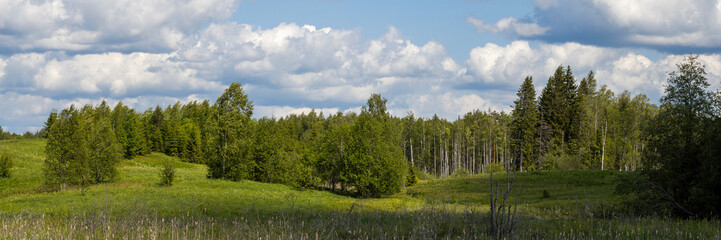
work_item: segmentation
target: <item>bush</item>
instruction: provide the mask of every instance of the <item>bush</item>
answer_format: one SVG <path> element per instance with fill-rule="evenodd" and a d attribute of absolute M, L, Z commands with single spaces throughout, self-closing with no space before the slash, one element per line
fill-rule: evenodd
<path fill-rule="evenodd" d="M 416 184 L 418 180 L 418 176 L 417 178 L 418 172 L 414 166 L 410 165 L 409 166 L 409 170 L 408 174 L 406 178 L 406 186 L 411 186 Z"/>
<path fill-rule="evenodd" d="M 425 180 L 423 181 L 430 180 L 434 180 L 438 178 L 432 174 L 422 170 L 417 170 L 416 172 L 416 176 L 418 180 Z"/>
<path fill-rule="evenodd" d="M 504 168 L 498 163 L 490 163 L 486 168 L 486 173 L 490 173 L 491 172 L 496 173 L 500 173 L 504 172 Z"/>
<path fill-rule="evenodd" d="M 461 168 L 458 169 L 449 177 L 454 178 L 460 178 L 467 177 L 471 175 L 469 170 L 466 169 L 461 167 Z"/>
<path fill-rule="evenodd" d="M 646 176 L 636 173 L 620 174 L 616 180 L 617 183 L 614 190 L 615 195 L 623 196 L 619 206 L 611 210 L 619 214 L 633 216 L 666 216 L 670 214 L 674 208 L 673 202 L 670 196 L 665 195 L 661 188 L 651 182 Z"/>
<path fill-rule="evenodd" d="M 175 177 L 175 168 L 173 164 L 171 159 L 167 159 L 163 160 L 162 166 L 160 174 L 160 181 L 159 185 L 162 186 L 168 186 L 172 185 L 173 182 Z"/>
<path fill-rule="evenodd" d="M 0 151 L 0 177 L 7 178 L 9 178 L 11 174 L 12 162 L 12 156 L 6 151 Z"/>
<path fill-rule="evenodd" d="M 545 198 L 549 198 L 551 197 L 549 192 L 548 191 L 544 189 L 542 192 L 542 198 L 547 199 Z"/>

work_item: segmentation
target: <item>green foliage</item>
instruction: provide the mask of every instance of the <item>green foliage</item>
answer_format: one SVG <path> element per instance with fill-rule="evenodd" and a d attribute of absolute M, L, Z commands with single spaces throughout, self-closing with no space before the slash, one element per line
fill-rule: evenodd
<path fill-rule="evenodd" d="M 486 172 L 491 173 L 489 172 L 497 173 L 501 173 L 505 171 L 503 167 L 498 163 L 491 163 L 490 165 L 489 163 L 485 171 Z"/>
<path fill-rule="evenodd" d="M 184 140 L 182 141 L 185 143 L 184 150 L 181 157 L 186 160 L 193 163 L 205 163 L 204 158 L 202 142 L 201 134 L 200 129 L 196 124 L 189 119 L 184 119 L 182 127 L 185 134 L 183 136 Z"/>
<path fill-rule="evenodd" d="M 208 178 L 220 178 L 234 180 L 249 179 L 253 176 L 255 169 L 259 166 L 249 158 L 250 151 L 252 123 L 250 118 L 253 111 L 253 105 L 244 92 L 242 86 L 238 83 L 232 83 L 230 87 L 218 98 L 213 106 L 213 130 L 216 134 L 214 144 L 213 153 L 207 163 L 209 169 Z"/>
<path fill-rule="evenodd" d="M 537 127 L 539 123 L 538 110 L 538 105 L 536 101 L 536 95 L 531 76 L 526 77 L 517 94 L 518 99 L 514 103 L 515 105 L 512 113 L 513 121 L 511 126 L 512 130 L 513 140 L 516 162 L 514 162 L 514 168 L 523 171 L 523 166 L 530 166 L 533 164 L 537 164 L 535 160 L 537 158 L 536 153 L 536 145 L 538 141 L 538 132 Z"/>
<path fill-rule="evenodd" d="M 417 171 L 416 170 L 416 175 L 418 180 L 425 180 L 423 181 L 434 180 L 438 178 L 432 174 L 429 173 L 421 170 Z"/>
<path fill-rule="evenodd" d="M 410 165 L 408 167 L 409 170 L 406 176 L 406 180 L 405 185 L 406 187 L 415 185 L 418 181 L 418 176 L 417 178 L 418 172 L 414 166 Z"/>
<path fill-rule="evenodd" d="M 541 146 L 539 153 L 541 157 L 537 166 L 545 165 L 544 160 L 546 154 L 558 148 L 563 151 L 569 151 L 570 154 L 575 154 L 576 149 L 572 147 L 577 143 L 579 115 L 579 105 L 577 89 L 574 78 L 569 65 L 564 72 L 563 66 L 559 66 L 554 73 L 548 80 L 547 85 L 542 92 L 539 101 L 539 112 L 542 128 L 540 132 Z"/>
<path fill-rule="evenodd" d="M 643 156 L 644 165 L 643 172 L 648 178 L 671 196 L 678 205 L 673 212 L 681 216 L 696 215 L 704 217 L 718 216 L 721 209 L 719 183 L 713 180 L 719 179 L 719 165 L 717 160 L 719 113 L 713 113 L 713 93 L 705 89 L 709 86 L 706 76 L 705 67 L 697 60 L 698 56 L 693 55 L 685 58 L 683 62 L 677 65 L 678 71 L 670 72 L 666 89 L 666 95 L 661 98 L 661 105 L 658 115 L 649 122 L 645 132 L 648 144 L 647 150 Z"/>
<path fill-rule="evenodd" d="M 551 197 L 550 193 L 545 189 L 543 189 L 542 194 L 542 198 L 546 199 Z"/>
<path fill-rule="evenodd" d="M 46 184 L 51 187 L 63 189 L 67 186 L 78 185 L 86 185 L 92 183 L 107 182 L 113 180 L 117 174 L 116 166 L 122 155 L 122 149 L 113 131 L 110 118 L 110 109 L 104 101 L 97 108 L 87 105 L 80 111 L 73 106 L 62 111 L 53 122 L 48 131 L 48 142 L 46 146 L 46 156 L 44 168 Z"/>
<path fill-rule="evenodd" d="M 162 163 L 159 176 L 160 176 L 160 180 L 159 185 L 162 186 L 171 186 L 173 183 L 175 179 L 175 175 L 176 171 L 175 167 L 171 158 L 167 158 L 162 161 Z"/>
<path fill-rule="evenodd" d="M 627 174 L 618 176 L 617 183 L 614 190 L 614 194 L 622 197 L 621 202 L 613 211 L 634 216 L 668 216 L 674 207 L 672 203 L 658 186 L 651 182 L 647 176 L 634 172 Z"/>
<path fill-rule="evenodd" d="M 77 185 L 88 181 L 89 174 L 88 161 L 91 153 L 87 143 L 87 127 L 85 123 L 84 117 L 73 105 L 70 108 L 62 110 L 58 117 L 48 131 L 48 142 L 46 146 L 46 156 L 44 171 L 46 182 L 49 186 L 62 189 L 69 185 Z"/>
<path fill-rule="evenodd" d="M 86 125 L 88 128 L 88 136 L 86 142 L 90 151 L 87 167 L 91 175 L 91 182 L 98 183 L 111 181 L 117 176 L 116 166 L 122 157 L 122 147 L 118 142 L 111 124 L 110 113 L 110 109 L 104 100 L 98 107 L 93 110 L 89 105 L 83 108 L 83 114 L 86 118 Z"/>
<path fill-rule="evenodd" d="M 131 109 L 119 102 L 112 111 L 110 118 L 115 135 L 122 148 L 123 156 L 126 158 L 131 158 L 135 156 L 146 154 L 147 152 L 146 146 L 147 142 L 144 141 L 145 135 L 141 125 L 137 114 Z"/>
<path fill-rule="evenodd" d="M 379 100 L 381 95 L 374 95 L 368 101 L 368 105 L 364 107 L 361 114 L 351 128 L 350 141 L 348 147 L 348 159 L 345 168 L 341 175 L 341 179 L 353 186 L 360 197 L 378 197 L 399 192 L 402 187 L 404 178 L 407 173 L 407 167 L 400 144 L 400 133 L 393 127 L 392 122 L 385 110 L 385 99 Z"/>
<path fill-rule="evenodd" d="M 463 168 L 459 168 L 449 177 L 454 178 L 463 178 L 467 177 L 471 175 L 469 171 L 467 169 Z"/>
<path fill-rule="evenodd" d="M 11 172 L 13 165 L 13 156 L 8 152 L 6 150 L 0 149 L 0 178 L 7 178 L 11 177 Z"/>

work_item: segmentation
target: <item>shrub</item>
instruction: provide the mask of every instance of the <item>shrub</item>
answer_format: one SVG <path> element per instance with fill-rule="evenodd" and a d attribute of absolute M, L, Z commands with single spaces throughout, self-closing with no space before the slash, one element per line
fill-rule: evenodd
<path fill-rule="evenodd" d="M 171 159 L 166 159 L 162 161 L 162 166 L 160 174 L 160 181 L 159 185 L 162 186 L 168 186 L 172 185 L 173 182 L 175 177 L 175 168 L 173 164 Z"/>
<path fill-rule="evenodd" d="M 418 170 L 417 172 L 416 170 L 416 176 L 418 180 L 434 180 L 438 178 L 432 174 L 422 170 Z"/>
<path fill-rule="evenodd" d="M 542 198 L 549 198 L 551 197 L 549 192 L 548 191 L 544 189 L 542 192 Z"/>
<path fill-rule="evenodd" d="M 488 173 L 492 172 L 495 173 L 499 173 L 504 172 L 504 168 L 498 163 L 490 163 L 486 168 L 486 172 Z"/>
<path fill-rule="evenodd" d="M 466 169 L 461 167 L 462 168 L 457 169 L 451 176 L 451 178 L 460 178 L 467 177 L 471 175 L 470 173 L 471 172 Z"/>
<path fill-rule="evenodd" d="M 414 166 L 410 165 L 409 166 L 409 170 L 408 174 L 406 178 L 406 186 L 411 186 L 416 184 L 418 180 L 418 176 L 417 178 L 418 172 Z"/>
<path fill-rule="evenodd" d="M 7 178 L 9 178 L 11 174 L 12 162 L 12 156 L 6 151 L 0 151 L 0 177 Z"/>

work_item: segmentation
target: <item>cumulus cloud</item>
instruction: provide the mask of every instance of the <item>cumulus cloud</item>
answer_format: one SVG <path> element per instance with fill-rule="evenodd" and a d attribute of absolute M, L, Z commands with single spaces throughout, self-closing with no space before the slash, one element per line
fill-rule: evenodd
<path fill-rule="evenodd" d="M 553 43 L 574 42 L 593 45 L 615 47 L 644 47 L 677 54 L 683 54 L 691 52 L 702 53 L 718 52 L 721 48 L 721 32 L 717 31 L 721 26 L 721 1 L 713 0 L 674 1 L 642 0 L 618 1 L 614 0 L 534 0 L 535 9 L 528 19 L 520 20 L 513 18 L 504 18 L 493 24 L 485 24 L 479 20 L 468 17 L 470 23 L 482 32 L 500 33 L 524 39 L 538 39 Z M 542 28 L 542 34 L 538 34 Z"/>
<path fill-rule="evenodd" d="M 330 101 L 337 103 L 357 103 L 363 101 L 373 92 L 392 94 L 399 94 L 417 90 L 417 88 L 407 88 L 409 84 L 425 85 L 430 89 L 438 89 L 444 80 L 464 77 L 466 69 L 448 56 L 444 47 L 436 42 L 429 42 L 423 45 L 417 45 L 401 35 L 397 29 L 390 27 L 387 33 L 381 37 L 364 43 L 359 41 L 359 33 L 352 31 L 284 23 L 272 29 L 261 29 L 248 25 L 232 23 L 212 24 L 202 32 L 185 42 L 187 47 L 179 51 L 179 57 L 200 71 L 199 75 L 207 78 L 230 79 L 242 79 L 248 86 L 249 92 L 265 96 L 278 96 L 272 101 L 261 101 L 262 104 L 277 104 L 278 100 L 293 101 L 299 103 L 320 103 Z"/>
<path fill-rule="evenodd" d="M 515 41 L 504 46 L 488 43 L 482 47 L 477 47 L 471 50 L 467 62 L 469 70 L 475 78 L 489 84 L 518 87 L 526 76 L 533 75 L 537 78 L 549 76 L 559 65 L 571 65 L 573 69 L 577 69 L 587 71 L 600 66 L 617 57 L 619 50 L 609 49 L 572 43 L 567 43 L 559 45 L 547 44 L 541 44 L 533 49 L 527 41 Z"/>
<path fill-rule="evenodd" d="M 169 51 L 175 48 L 185 35 L 195 31 L 212 20 L 223 19 L 231 15 L 237 0 L 213 0 L 207 1 L 187 0 L 135 1 L 129 0 L 109 1 L 55 0 L 26 1 L 20 0 L 0 0 L 0 19 L 0 50 L 15 52 L 35 50 L 54 50 L 95 52 L 108 51 Z"/>
<path fill-rule="evenodd" d="M 498 21 L 494 24 L 487 24 L 483 21 L 474 17 L 468 16 L 467 18 L 467 22 L 474 26 L 477 32 L 482 33 L 486 32 L 494 34 L 502 34 L 513 37 L 519 36 L 522 37 L 530 37 L 543 35 L 550 29 L 547 27 L 543 27 L 537 24 L 533 23 L 520 22 L 519 20 L 513 17 L 504 18 Z"/>
<path fill-rule="evenodd" d="M 483 83 L 509 89 L 517 89 L 524 78 L 530 75 L 534 77 L 534 81 L 537 87 L 543 87 L 547 79 L 559 65 L 570 65 L 578 81 L 590 71 L 595 71 L 599 84 L 607 84 L 611 90 L 618 92 L 629 90 L 635 94 L 640 93 L 646 94 L 654 101 L 663 94 L 665 84 L 669 72 L 676 70 L 676 64 L 682 61 L 684 55 L 668 55 L 654 61 L 646 57 L 624 49 L 598 47 L 574 43 L 566 43 L 558 45 L 541 43 L 538 47 L 531 47 L 527 41 L 515 41 L 504 46 L 489 43 L 482 47 L 472 49 L 466 63 L 475 80 Z M 707 66 L 707 70 L 712 88 L 718 88 L 721 81 L 721 59 L 718 54 L 699 56 L 700 61 Z"/>
<path fill-rule="evenodd" d="M 101 54 L 84 54 L 71 57 L 49 53 L 43 53 L 15 54 L 7 60 L 8 75 L 1 78 L 0 82 L 8 90 L 24 93 L 42 93 L 46 96 L 64 97 L 71 96 L 76 96 L 134 97 L 142 95 L 162 95 L 171 96 L 186 95 L 199 92 L 217 92 L 222 90 L 223 86 L 217 82 L 198 78 L 196 70 L 185 67 L 183 62 L 173 60 L 174 54 L 133 53 L 127 54 L 112 52 Z"/>
<path fill-rule="evenodd" d="M 304 107 L 278 106 L 254 106 L 254 114 L 259 116 L 276 117 L 282 117 L 287 116 L 293 114 L 298 115 L 305 114 L 309 114 L 312 110 L 317 114 L 321 114 L 321 113 L 325 116 L 329 116 L 335 114 L 340 111 L 339 108 L 319 108 L 319 109 Z"/>

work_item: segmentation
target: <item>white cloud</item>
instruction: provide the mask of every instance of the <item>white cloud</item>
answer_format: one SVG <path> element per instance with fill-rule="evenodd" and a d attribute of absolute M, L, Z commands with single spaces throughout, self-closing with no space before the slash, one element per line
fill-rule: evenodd
<path fill-rule="evenodd" d="M 487 24 L 483 21 L 474 17 L 468 16 L 467 18 L 467 22 L 474 26 L 477 32 L 481 33 L 486 32 L 494 34 L 502 34 L 514 37 L 518 36 L 523 37 L 530 37 L 543 35 L 550 29 L 547 27 L 543 27 L 537 24 L 533 23 L 527 23 L 521 22 L 517 19 L 513 17 L 509 17 L 501 19 L 494 24 Z"/>
<path fill-rule="evenodd" d="M 684 55 L 668 55 L 654 61 L 642 55 L 637 54 L 629 50 L 591 46 L 574 43 L 567 43 L 558 45 L 541 43 L 538 47 L 532 48 L 527 41 L 515 41 L 504 46 L 500 46 L 490 43 L 472 50 L 466 63 L 471 74 L 477 79 L 487 84 L 504 86 L 511 89 L 517 89 L 524 78 L 529 75 L 533 76 L 536 86 L 544 86 L 547 79 L 559 65 L 570 65 L 578 81 L 590 71 L 595 71 L 599 84 L 607 84 L 611 90 L 618 92 L 629 90 L 634 94 L 645 93 L 654 101 L 662 95 L 668 72 L 676 70 L 676 65 L 683 59 Z M 701 55 L 700 60 L 706 65 L 712 88 L 716 88 L 721 79 L 721 60 L 718 54 L 712 55 Z"/>
<path fill-rule="evenodd" d="M 515 41 L 505 46 L 499 46 L 495 44 L 489 43 L 482 47 L 477 47 L 471 50 L 467 63 L 470 71 L 475 77 L 486 83 L 513 86 L 519 86 L 525 76 L 532 75 L 537 79 L 549 77 L 559 65 L 570 65 L 574 69 L 584 70 L 586 72 L 604 64 L 618 55 L 619 50 L 607 49 L 575 43 L 567 43 L 559 45 L 541 44 L 536 48 L 532 48 L 527 41 Z M 584 73 L 576 70 L 576 75 Z"/>
<path fill-rule="evenodd" d="M 70 58 L 61 56 L 55 56 L 51 53 L 40 54 L 34 53 L 13 55 L 7 62 L 10 69 L 9 76 L 4 77 L 2 83 L 15 91 L 25 92 L 42 93 L 53 96 L 96 96 L 119 97 L 136 96 L 148 94 L 164 94 L 170 96 L 192 92 L 216 92 L 221 91 L 223 87 L 218 82 L 204 80 L 196 77 L 196 70 L 185 67 L 183 63 L 173 61 L 174 54 L 161 54 L 139 53 L 124 54 L 111 52 L 103 54 L 92 54 L 76 55 Z"/>
<path fill-rule="evenodd" d="M 455 120 L 458 116 L 462 116 L 467 113 L 475 110 L 488 111 L 504 111 L 508 112 L 511 108 L 505 102 L 509 100 L 512 101 L 511 96 L 515 96 L 515 92 L 493 91 L 491 92 L 482 92 L 479 94 L 487 94 L 490 98 L 480 96 L 476 93 L 448 92 L 440 94 L 433 94 L 411 95 L 400 96 L 389 100 L 389 108 L 392 115 L 399 116 L 406 116 L 409 111 L 414 113 L 416 117 L 430 117 L 436 114 L 441 117 L 451 120 Z"/>
<path fill-rule="evenodd" d="M 11 51 L 44 50 L 91 51 L 125 51 L 148 50 L 153 51 L 174 49 L 185 34 L 195 31 L 210 21 L 229 17 L 237 4 L 235 0 L 211 0 L 207 1 L 189 0 L 134 1 L 130 0 L 111 1 L 53 0 L 27 1 L 18 0 L 0 0 L 0 19 L 0 48 Z"/>
<path fill-rule="evenodd" d="M 276 106 L 254 106 L 254 116 L 261 117 L 273 117 L 278 118 L 287 116 L 291 114 L 299 115 L 304 114 L 308 115 L 311 111 L 315 111 L 316 114 L 321 114 L 322 112 L 324 116 L 332 115 L 340 111 L 339 108 L 323 108 L 317 109 L 305 107 Z"/>
<path fill-rule="evenodd" d="M 272 95 L 299 101 L 310 102 L 337 101 L 345 103 L 356 103 L 364 100 L 373 92 L 392 94 L 403 94 L 418 88 L 408 88 L 408 84 L 425 85 L 430 89 L 437 89 L 443 81 L 463 77 L 467 70 L 450 58 L 442 45 L 436 42 L 429 42 L 423 45 L 417 45 L 406 39 L 393 27 L 382 37 L 363 43 L 359 42 L 359 34 L 354 31 L 342 30 L 284 23 L 274 28 L 266 29 L 255 28 L 249 25 L 230 23 L 212 24 L 205 30 L 185 42 L 186 48 L 179 51 L 179 57 L 200 70 L 198 75 L 207 78 L 244 79 L 250 92 L 255 92 L 262 95 Z"/>
<path fill-rule="evenodd" d="M 524 31 L 530 35 L 515 34 L 524 39 L 541 39 L 548 42 L 579 42 L 585 44 L 620 47 L 635 46 L 641 46 L 667 52 L 683 54 L 691 52 L 717 52 L 721 47 L 721 32 L 717 31 L 721 26 L 721 1 L 715 0 L 694 0 L 688 1 L 660 0 L 630 0 L 626 1 L 608 0 L 536 0 L 534 11 L 529 19 L 522 21 L 518 21 L 512 18 L 502 19 L 494 25 L 480 24 L 473 24 L 489 32 L 509 30 L 515 25 L 524 24 L 535 26 Z M 533 34 L 538 28 L 547 30 L 544 35 Z"/>

